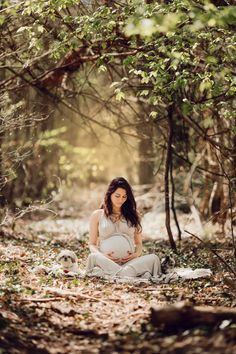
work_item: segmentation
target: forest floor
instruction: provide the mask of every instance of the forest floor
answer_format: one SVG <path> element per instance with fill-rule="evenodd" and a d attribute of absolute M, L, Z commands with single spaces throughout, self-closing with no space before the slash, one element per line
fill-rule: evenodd
<path fill-rule="evenodd" d="M 57 253 L 63 248 L 73 249 L 78 256 L 80 265 L 84 266 L 88 254 L 86 229 L 78 235 L 75 231 L 75 216 L 71 210 L 66 216 L 68 223 L 63 223 L 60 215 L 46 219 L 22 220 L 15 225 L 14 231 L 9 226 L 1 229 L 0 261 L 0 354 L 15 353 L 51 353 L 164 353 L 207 353 L 232 354 L 236 348 L 236 324 L 229 321 L 215 322 L 212 326 L 203 325 L 192 328 L 187 327 L 166 329 L 154 327 L 151 322 L 150 309 L 154 306 L 171 304 L 181 301 L 187 301 L 195 305 L 223 306 L 229 309 L 236 307 L 236 290 L 233 275 L 209 248 L 214 249 L 230 266 L 234 267 L 232 255 L 232 242 L 230 237 L 222 237 L 220 233 L 204 244 L 194 238 L 184 237 L 178 248 L 178 253 L 174 255 L 177 266 L 200 268 L 208 267 L 214 271 L 211 278 L 183 281 L 167 284 L 142 283 L 134 284 L 108 281 L 95 278 L 85 278 L 58 276 L 36 276 L 32 271 L 33 267 L 40 264 L 50 265 L 55 259 Z M 144 241 L 144 252 L 151 252 L 171 254 L 167 239 L 155 239 L 146 237 Z M 68 291 L 65 295 L 54 294 L 51 288 Z M 72 227 L 62 228 L 66 225 L 73 225 Z"/>

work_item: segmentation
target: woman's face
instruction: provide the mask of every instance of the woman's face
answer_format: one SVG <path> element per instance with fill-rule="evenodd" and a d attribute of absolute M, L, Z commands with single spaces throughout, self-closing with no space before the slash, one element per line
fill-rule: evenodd
<path fill-rule="evenodd" d="M 111 195 L 111 199 L 112 205 L 113 206 L 116 208 L 120 209 L 121 207 L 127 199 L 127 194 L 125 189 L 121 188 L 117 188 Z"/>

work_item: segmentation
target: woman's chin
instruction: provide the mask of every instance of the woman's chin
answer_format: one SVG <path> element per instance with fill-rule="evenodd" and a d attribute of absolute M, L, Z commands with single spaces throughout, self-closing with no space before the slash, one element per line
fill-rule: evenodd
<path fill-rule="evenodd" d="M 124 203 L 115 205 L 115 208 L 120 209 L 121 209 L 121 208 L 123 204 Z"/>

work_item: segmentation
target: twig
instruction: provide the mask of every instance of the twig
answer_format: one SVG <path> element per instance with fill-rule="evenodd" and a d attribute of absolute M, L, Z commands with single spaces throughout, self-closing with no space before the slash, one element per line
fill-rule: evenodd
<path fill-rule="evenodd" d="M 55 288 L 51 287 L 47 287 L 45 288 L 46 292 L 53 293 L 60 296 L 70 296 L 77 297 L 83 299 L 98 301 L 103 303 L 107 305 L 108 303 L 105 301 L 101 299 L 86 295 L 76 292 L 60 289 Z"/>
<path fill-rule="evenodd" d="M 217 256 L 221 261 L 235 276 L 236 278 L 236 273 L 232 267 L 220 256 L 217 252 L 206 245 L 206 243 L 197 236 L 194 234 L 186 230 L 184 230 L 184 231 L 197 239 L 204 244 L 206 248 L 210 250 L 213 254 Z"/>
<path fill-rule="evenodd" d="M 28 302 L 43 302 L 56 301 L 61 300 L 61 297 L 57 297 L 45 298 L 35 298 L 29 297 L 31 298 L 22 298 L 17 300 L 17 301 Z"/>

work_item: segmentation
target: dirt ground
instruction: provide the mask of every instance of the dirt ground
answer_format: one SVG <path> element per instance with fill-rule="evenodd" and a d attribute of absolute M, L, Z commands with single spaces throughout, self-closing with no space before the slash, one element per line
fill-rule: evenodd
<path fill-rule="evenodd" d="M 144 241 L 144 253 L 153 252 L 172 255 L 175 259 L 176 266 L 198 268 L 210 268 L 213 272 L 213 276 L 209 278 L 175 282 L 167 284 L 146 283 L 134 284 L 118 282 L 110 282 L 96 278 L 86 278 L 46 275 L 37 277 L 31 270 L 39 264 L 50 265 L 62 248 L 67 248 L 75 251 L 79 259 L 79 265 L 83 268 L 88 254 L 86 226 L 77 224 L 71 216 L 59 214 L 52 218 L 19 220 L 12 230 L 9 226 L 1 228 L 0 263 L 0 354 L 14 353 L 18 354 L 29 353 L 55 354 L 64 353 L 170 353 L 197 353 L 232 354 L 236 349 L 236 324 L 227 320 L 216 322 L 212 326 L 203 325 L 189 329 L 187 324 L 181 328 L 170 328 L 154 327 L 151 322 L 150 309 L 158 305 L 169 305 L 183 300 L 196 305 L 223 306 L 229 309 L 236 307 L 236 289 L 234 276 L 209 248 L 213 249 L 225 260 L 227 264 L 235 269 L 235 262 L 232 255 L 232 243 L 230 235 L 223 237 L 218 233 L 204 244 L 192 237 L 184 237 L 178 248 L 178 254 L 172 254 L 167 240 L 147 237 Z M 62 217 L 67 218 L 67 223 L 62 221 Z M 69 213 L 74 217 L 72 209 Z M 80 227 L 79 238 L 77 232 Z M 55 287 L 59 292 L 54 292 Z"/>

